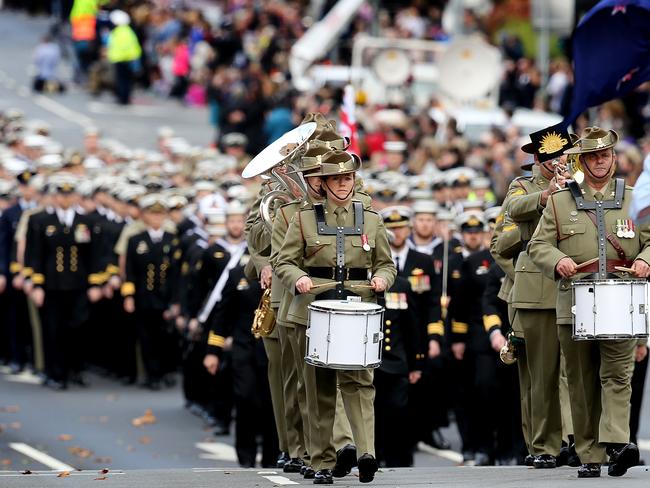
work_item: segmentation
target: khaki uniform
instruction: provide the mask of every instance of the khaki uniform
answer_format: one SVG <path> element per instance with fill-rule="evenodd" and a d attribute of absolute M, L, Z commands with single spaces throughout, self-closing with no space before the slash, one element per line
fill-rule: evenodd
<path fill-rule="evenodd" d="M 562 438 L 562 420 L 559 395 L 560 357 L 560 345 L 557 337 L 555 309 L 556 294 L 554 280 L 545 277 L 532 261 L 524 248 L 518 257 L 515 266 L 515 278 L 512 293 L 512 305 L 516 312 L 516 320 L 523 328 L 531 391 L 531 433 L 530 446 L 532 455 L 559 455 Z M 510 218 L 518 224 L 523 242 L 528 243 L 544 210 L 540 202 L 542 191 L 548 188 L 549 182 L 541 173 L 539 166 L 533 166 L 533 176 L 526 178 L 519 178 L 514 181 L 509 190 L 506 210 Z"/>
<path fill-rule="evenodd" d="M 313 468 L 317 470 L 333 468 L 336 460 L 332 436 L 335 413 L 337 381 L 340 388 L 348 418 L 350 422 L 358 454 L 374 454 L 374 391 L 372 370 L 347 371 L 313 367 L 316 376 L 317 390 L 317 410 L 308 412 L 312 418 L 311 431 L 311 459 Z M 306 205 L 296 213 L 288 227 L 284 243 L 279 252 L 275 269 L 278 278 L 291 293 L 295 293 L 295 284 L 298 279 L 309 274 L 307 270 L 312 267 L 317 268 L 334 267 L 336 262 L 336 237 L 332 235 L 322 235 L 318 233 L 315 211 L 312 205 Z M 372 210 L 364 209 L 363 233 L 367 236 L 370 251 L 363 250 L 362 235 L 345 235 L 345 267 L 350 268 L 365 268 L 374 276 L 383 277 L 390 288 L 396 275 L 396 270 L 391 257 L 389 242 L 381 217 Z M 307 326 L 308 305 L 324 290 L 318 289 L 313 293 L 295 295 L 287 313 L 288 320 Z M 328 201 L 324 204 L 326 224 L 330 226 L 337 226 L 336 206 Z M 341 217 L 343 226 L 354 225 L 354 214 L 352 202 L 348 202 Z M 357 293 L 364 301 L 375 301 L 373 290 L 363 289 Z M 350 285 L 367 283 L 363 281 L 344 281 L 344 289 L 356 292 Z M 312 278 L 314 284 L 332 282 L 326 279 Z"/>
<path fill-rule="evenodd" d="M 598 237 L 597 228 L 585 212 L 578 209 L 570 190 L 562 190 L 555 193 L 550 197 L 537 229 L 531 240 L 529 251 L 532 259 L 546 276 L 558 280 L 557 311 L 558 334 L 565 357 L 577 451 L 582 463 L 601 463 L 605 458 L 605 443 L 629 443 L 629 427 L 631 380 L 634 364 L 633 354 L 637 340 L 572 341 L 572 281 L 584 278 L 590 273 L 579 273 L 568 279 L 559 279 L 555 274 L 555 267 L 562 258 L 569 256 L 578 264 L 598 256 Z M 641 259 L 650 263 L 650 228 L 638 228 L 634 237 L 617 239 L 625 253 L 627 260 Z M 629 218 L 629 208 L 632 198 L 632 188 L 626 187 L 622 208 L 605 210 L 604 216 L 607 231 L 616 236 L 616 220 Z M 615 181 L 611 180 L 608 186 L 598 195 L 584 183 L 580 187 L 585 201 L 614 200 Z M 608 261 L 621 259 L 609 241 L 606 245 L 606 256 Z M 620 277 L 628 276 L 621 273 L 613 273 Z"/>

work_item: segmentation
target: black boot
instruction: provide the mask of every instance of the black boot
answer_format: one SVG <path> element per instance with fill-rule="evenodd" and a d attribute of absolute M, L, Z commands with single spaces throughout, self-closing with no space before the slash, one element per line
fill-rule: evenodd
<path fill-rule="evenodd" d="M 374 476 L 378 469 L 378 464 L 375 457 L 367 453 L 360 457 L 358 461 L 359 477 L 359 481 L 362 483 L 368 483 L 374 480 Z"/>
<path fill-rule="evenodd" d="M 291 458 L 289 462 L 284 463 L 283 472 L 288 473 L 301 473 L 301 468 L 305 465 L 304 461 L 300 458 Z"/>
<path fill-rule="evenodd" d="M 356 446 L 348 444 L 337 451 L 337 457 L 335 466 L 332 471 L 332 476 L 339 478 L 347 476 L 351 471 L 353 467 L 357 465 L 357 455 Z"/>
<path fill-rule="evenodd" d="M 529 454 L 524 458 L 524 464 L 525 466 L 530 467 L 534 466 L 534 461 L 535 457 L 533 455 Z"/>
<path fill-rule="evenodd" d="M 281 469 L 282 469 L 287 462 L 291 459 L 288 453 L 286 452 L 281 452 L 278 457 L 276 464 L 276 468 Z"/>
<path fill-rule="evenodd" d="M 543 455 L 536 456 L 533 462 L 534 469 L 543 469 L 556 468 L 557 464 L 557 461 L 555 456 L 547 454 L 541 454 Z"/>
<path fill-rule="evenodd" d="M 333 484 L 332 470 L 327 469 L 321 469 L 316 472 L 313 483 L 316 484 Z"/>
<path fill-rule="evenodd" d="M 617 477 L 622 476 L 626 473 L 628 469 L 639 464 L 639 451 L 637 446 L 633 443 L 626 444 L 621 444 L 611 445 L 607 449 L 607 453 L 610 455 L 608 471 L 608 475 Z"/>
<path fill-rule="evenodd" d="M 315 470 L 310 466 L 306 466 L 305 465 L 304 470 L 301 470 L 301 474 L 302 474 L 304 479 L 314 479 L 315 477 Z"/>
<path fill-rule="evenodd" d="M 600 477 L 601 471 L 601 465 L 598 463 L 587 463 L 581 465 L 578 470 L 578 478 L 593 478 Z"/>

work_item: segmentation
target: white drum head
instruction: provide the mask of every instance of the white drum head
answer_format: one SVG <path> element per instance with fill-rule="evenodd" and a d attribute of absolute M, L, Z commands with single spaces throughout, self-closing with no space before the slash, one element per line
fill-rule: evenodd
<path fill-rule="evenodd" d="M 317 310 L 348 312 L 379 312 L 383 309 L 381 306 L 370 302 L 356 302 L 344 300 L 319 300 L 311 303 L 308 307 Z"/>

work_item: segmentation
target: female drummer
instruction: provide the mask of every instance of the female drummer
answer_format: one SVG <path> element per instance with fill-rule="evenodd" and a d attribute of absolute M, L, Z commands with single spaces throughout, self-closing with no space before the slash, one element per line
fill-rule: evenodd
<path fill-rule="evenodd" d="M 361 202 L 353 199 L 356 171 L 362 166 L 359 158 L 344 151 L 332 150 L 323 156 L 321 170 L 318 174 L 322 179 L 321 191 L 325 194 L 325 202 L 306 205 L 295 215 L 288 228 L 284 243 L 277 257 L 275 272 L 284 285 L 297 295 L 292 306 L 305 306 L 315 299 L 336 299 L 356 295 L 365 301 L 375 301 L 375 294 L 384 292 L 394 281 L 396 270 L 391 257 L 388 238 L 381 217 L 373 211 L 365 208 Z M 311 410 L 311 461 L 316 473 L 314 484 L 332 484 L 332 467 L 336 461 L 334 446 L 331 442 L 338 382 L 352 429 L 357 451 L 361 455 L 358 460 L 360 482 L 371 482 L 378 467 L 374 455 L 374 391 L 372 370 L 336 370 L 316 367 L 317 411 Z"/>

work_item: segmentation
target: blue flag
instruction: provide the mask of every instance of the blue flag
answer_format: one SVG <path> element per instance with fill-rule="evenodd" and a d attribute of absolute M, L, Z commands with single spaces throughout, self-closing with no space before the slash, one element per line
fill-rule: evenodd
<path fill-rule="evenodd" d="M 565 118 L 562 125 L 565 127 L 572 123 L 585 109 L 623 96 L 650 78 L 650 0 L 603 0 L 590 10 L 581 20 L 574 32 L 573 43 L 573 51 L 575 80 L 570 114 Z"/>

